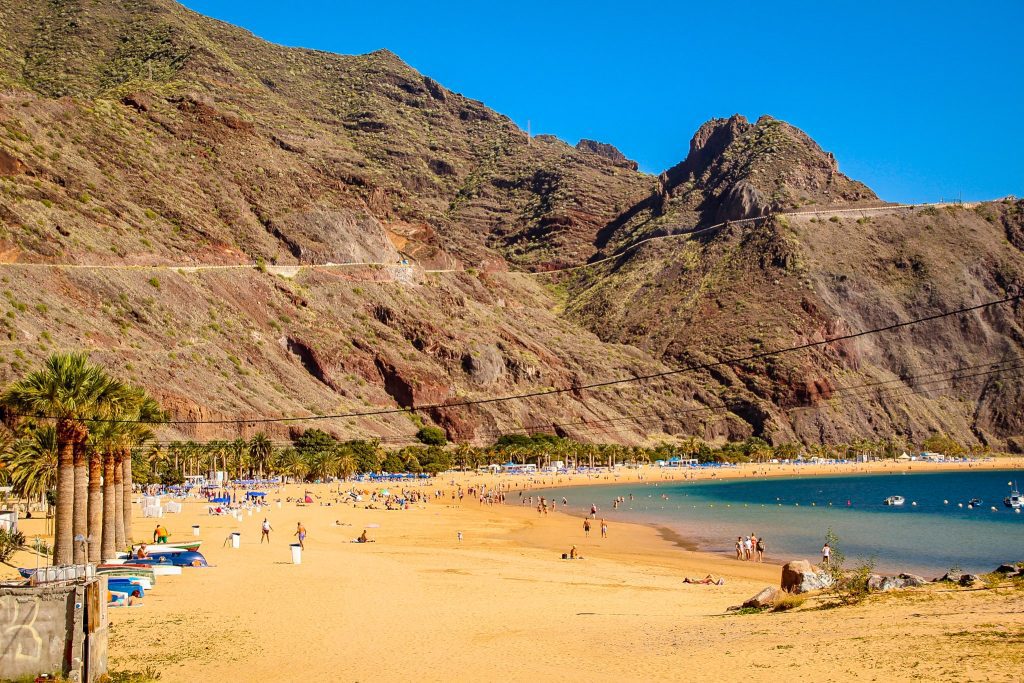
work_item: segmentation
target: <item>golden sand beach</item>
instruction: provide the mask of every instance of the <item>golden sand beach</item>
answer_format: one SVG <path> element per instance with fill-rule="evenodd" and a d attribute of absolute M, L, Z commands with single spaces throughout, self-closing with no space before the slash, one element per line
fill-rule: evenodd
<path fill-rule="evenodd" d="M 272 501 L 311 491 L 318 503 L 300 506 L 293 501 L 236 519 L 208 515 L 206 502 L 187 501 L 182 512 L 162 519 L 175 540 L 190 538 L 191 524 L 201 525 L 203 552 L 214 567 L 161 578 L 141 606 L 111 611 L 111 669 L 119 671 L 159 670 L 161 681 L 249 681 L 534 680 L 548 677 L 574 681 L 669 680 L 712 681 L 767 680 L 1011 680 L 1024 664 L 1024 610 L 1019 589 L 969 590 L 935 586 L 873 597 L 859 606 L 825 609 L 814 599 L 787 613 L 735 614 L 725 611 L 768 585 L 779 585 L 780 565 L 747 563 L 683 549 L 648 526 L 613 523 L 608 538 L 584 538 L 579 518 L 557 513 L 542 516 L 518 504 L 486 506 L 467 496 L 460 505 L 451 501 L 450 487 L 501 483 L 523 487 L 526 479 L 463 474 L 428 481 L 422 490 L 446 492 L 439 500 L 398 512 L 334 503 L 338 485 L 290 485 L 268 495 Z M 301 565 L 291 564 L 289 546 L 298 521 L 309 531 Z M 648 468 L 620 473 L 620 481 L 678 476 L 683 473 Z M 609 478 L 542 478 L 531 485 L 577 485 L 614 482 Z M 710 574 L 725 577 L 725 585 L 685 585 L 682 579 Z M 263 515 L 272 523 L 271 544 L 259 544 Z M 146 538 L 155 521 L 136 519 L 135 537 Z M 585 560 L 573 562 L 558 559 L 574 543 Z M 761 476 L 766 466 L 735 469 L 734 476 Z M 242 532 L 240 549 L 223 544 L 230 531 Z M 40 528 L 39 519 L 22 523 L 29 537 Z M 366 528 L 374 544 L 351 543 Z M 34 557 L 23 552 L 13 562 L 34 563 Z M 830 468 L 804 468 L 805 474 L 826 473 Z M 783 467 L 767 467 L 768 474 L 788 474 Z M 996 466 L 1020 466 L 1021 462 L 1000 460 Z"/>

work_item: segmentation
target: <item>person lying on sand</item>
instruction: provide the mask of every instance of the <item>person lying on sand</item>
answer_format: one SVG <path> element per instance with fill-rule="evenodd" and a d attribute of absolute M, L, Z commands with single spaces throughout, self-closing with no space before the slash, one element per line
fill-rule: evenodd
<path fill-rule="evenodd" d="M 709 574 L 702 579 L 694 579 L 687 577 L 682 581 L 687 584 L 719 585 L 720 586 L 726 584 L 722 577 L 716 578 Z"/>

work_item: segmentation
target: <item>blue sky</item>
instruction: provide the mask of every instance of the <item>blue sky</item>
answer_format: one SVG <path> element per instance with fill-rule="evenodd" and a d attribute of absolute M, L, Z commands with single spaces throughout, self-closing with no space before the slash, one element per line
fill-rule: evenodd
<path fill-rule="evenodd" d="M 1024 194 L 1024 50 L 1020 46 L 1024 0 L 978 3 L 980 10 L 961 2 L 818 2 L 734 3 L 561 1 L 481 2 L 404 2 L 184 0 L 191 9 L 242 26 L 275 43 L 356 55 L 384 47 L 451 89 L 480 100 L 536 133 L 551 133 L 572 143 L 585 136 L 614 144 L 649 172 L 660 172 L 685 157 L 692 132 L 706 119 L 740 113 L 753 120 L 765 112 L 802 128 L 838 158 L 842 170 L 892 201 L 929 201 L 960 196 L 967 200 Z"/>

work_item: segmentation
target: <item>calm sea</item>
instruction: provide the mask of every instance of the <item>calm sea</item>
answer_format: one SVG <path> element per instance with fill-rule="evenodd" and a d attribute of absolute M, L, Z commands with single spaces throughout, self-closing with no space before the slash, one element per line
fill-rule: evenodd
<path fill-rule="evenodd" d="M 989 572 L 1002 562 L 1024 560 L 1024 512 L 1018 514 L 1003 504 L 1011 482 L 1022 476 L 1020 471 L 987 470 L 974 472 L 858 475 L 721 481 L 633 483 L 545 490 L 542 494 L 561 503 L 562 496 L 568 498 L 570 511 L 584 516 L 595 503 L 611 525 L 615 520 L 655 524 L 672 529 L 702 550 L 733 556 L 736 537 L 753 533 L 766 540 L 768 560 L 779 561 L 802 558 L 817 561 L 829 527 L 840 539 L 839 546 L 850 563 L 873 559 L 880 571 L 910 571 L 936 574 L 956 566 L 966 571 Z M 904 507 L 886 507 L 882 501 L 893 494 L 906 498 Z M 612 500 L 623 495 L 627 501 L 614 511 Z M 967 503 L 974 497 L 983 503 L 971 510 Z"/>

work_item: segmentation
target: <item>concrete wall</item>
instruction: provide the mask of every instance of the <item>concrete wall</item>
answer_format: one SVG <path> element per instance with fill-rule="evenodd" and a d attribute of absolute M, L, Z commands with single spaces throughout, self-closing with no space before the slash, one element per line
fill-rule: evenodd
<path fill-rule="evenodd" d="M 0 681 L 47 673 L 61 673 L 73 680 L 90 683 L 106 672 L 107 625 L 105 607 L 106 579 L 96 579 L 76 584 L 33 587 L 0 587 Z M 95 612 L 91 621 L 92 633 L 87 633 L 90 627 L 89 612 Z M 97 607 L 97 597 L 104 607 Z"/>

